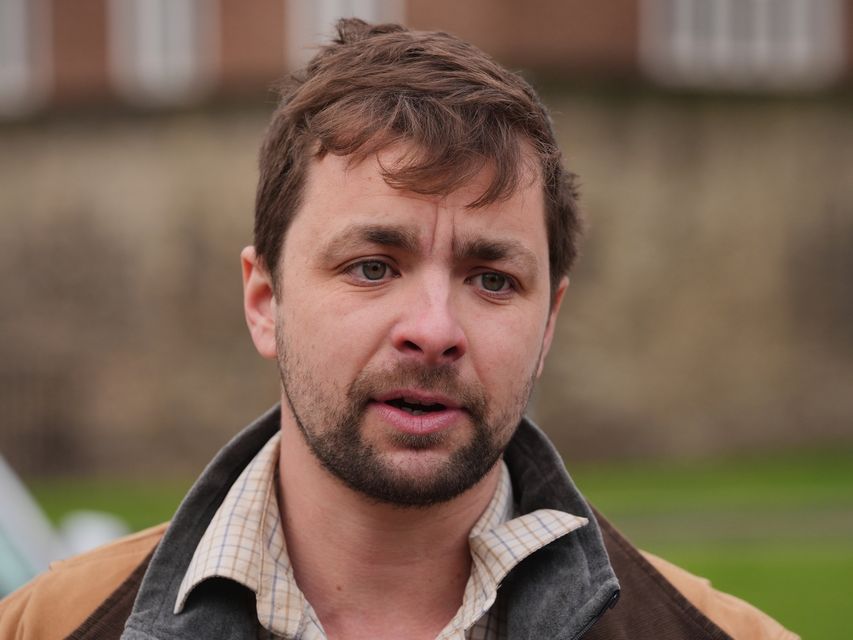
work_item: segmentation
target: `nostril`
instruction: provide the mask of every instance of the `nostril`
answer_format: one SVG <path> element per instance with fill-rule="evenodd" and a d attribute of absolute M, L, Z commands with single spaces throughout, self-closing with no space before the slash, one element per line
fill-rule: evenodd
<path fill-rule="evenodd" d="M 467 346 L 464 334 L 459 326 L 433 324 L 412 321 L 414 322 L 401 322 L 392 330 L 391 343 L 394 349 L 400 354 L 410 358 L 422 359 L 431 364 L 454 361 L 464 356 Z"/>
<path fill-rule="evenodd" d="M 415 343 L 409 340 L 405 340 L 403 344 L 404 348 L 408 350 L 416 351 L 420 352 L 421 348 Z"/>

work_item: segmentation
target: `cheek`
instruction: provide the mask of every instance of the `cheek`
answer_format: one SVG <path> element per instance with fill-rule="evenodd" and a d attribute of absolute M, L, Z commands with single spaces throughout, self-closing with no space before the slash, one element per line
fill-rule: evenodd
<path fill-rule="evenodd" d="M 473 363 L 480 378 L 491 393 L 506 397 L 527 384 L 537 370 L 544 332 L 543 322 L 520 314 L 505 314 L 494 322 L 479 322 L 475 324 L 474 332 L 469 335 L 469 343 Z"/>
<path fill-rule="evenodd" d="M 364 301 L 364 293 L 342 290 L 321 295 L 306 288 L 303 292 L 293 290 L 291 298 L 300 302 L 293 305 L 284 304 L 281 316 L 284 331 L 292 348 L 296 349 L 303 360 L 308 360 L 316 367 L 320 367 L 330 375 L 345 374 L 344 368 L 358 371 L 366 366 L 375 352 L 380 349 L 387 334 L 390 316 L 380 303 Z"/>

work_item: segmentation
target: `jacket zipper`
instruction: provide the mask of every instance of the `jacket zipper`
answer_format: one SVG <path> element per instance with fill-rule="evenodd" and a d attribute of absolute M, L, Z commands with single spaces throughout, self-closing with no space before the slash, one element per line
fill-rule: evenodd
<path fill-rule="evenodd" d="M 620 590 L 616 589 L 611 595 L 605 604 L 601 608 L 582 628 L 571 640 L 577 640 L 583 637 L 590 629 L 604 614 L 608 610 L 615 606 L 620 596 Z"/>

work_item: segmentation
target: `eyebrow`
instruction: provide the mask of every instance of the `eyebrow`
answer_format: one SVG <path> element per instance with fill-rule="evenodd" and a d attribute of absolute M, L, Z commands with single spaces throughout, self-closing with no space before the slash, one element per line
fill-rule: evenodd
<path fill-rule="evenodd" d="M 353 224 L 344 229 L 325 245 L 320 254 L 324 260 L 331 260 L 340 254 L 359 247 L 366 243 L 386 247 L 398 248 L 410 252 L 415 252 L 419 246 L 417 235 L 412 230 L 402 226 L 373 224 Z"/>
<path fill-rule="evenodd" d="M 517 265 L 533 278 L 538 272 L 538 261 L 535 253 L 517 240 L 503 239 L 468 238 L 469 239 L 454 240 L 453 247 L 454 259 L 458 261 L 471 260 L 490 262 L 506 262 Z"/>
<path fill-rule="evenodd" d="M 410 228 L 400 225 L 372 224 L 354 224 L 345 228 L 325 245 L 320 254 L 323 261 L 334 261 L 339 255 L 348 253 L 367 244 L 400 249 L 415 254 L 419 249 L 419 240 L 416 232 Z M 454 260 L 458 262 L 468 261 L 503 262 L 512 264 L 534 278 L 539 272 L 539 262 L 534 252 L 515 239 L 493 239 L 474 237 L 472 238 L 454 238 L 452 249 Z"/>

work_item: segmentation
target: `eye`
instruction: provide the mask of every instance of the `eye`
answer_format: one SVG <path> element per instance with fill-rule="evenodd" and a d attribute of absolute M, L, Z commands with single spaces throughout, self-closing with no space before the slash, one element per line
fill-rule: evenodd
<path fill-rule="evenodd" d="M 517 288 L 512 278 L 508 275 L 497 272 L 485 272 L 472 276 L 468 281 L 476 285 L 480 290 L 488 295 L 499 297 L 510 295 Z"/>
<path fill-rule="evenodd" d="M 487 290 L 493 292 L 498 292 L 504 289 L 509 283 L 508 278 L 502 274 L 496 273 L 485 273 L 480 275 L 481 283 L 482 287 Z"/>
<path fill-rule="evenodd" d="M 356 284 L 367 284 L 380 283 L 396 275 L 393 271 L 389 264 L 381 260 L 364 260 L 352 264 L 346 268 L 345 272 L 354 280 Z"/>
<path fill-rule="evenodd" d="M 356 265 L 356 270 L 368 280 L 373 281 L 381 280 L 386 274 L 388 270 L 388 265 L 379 261 L 367 261 Z"/>

